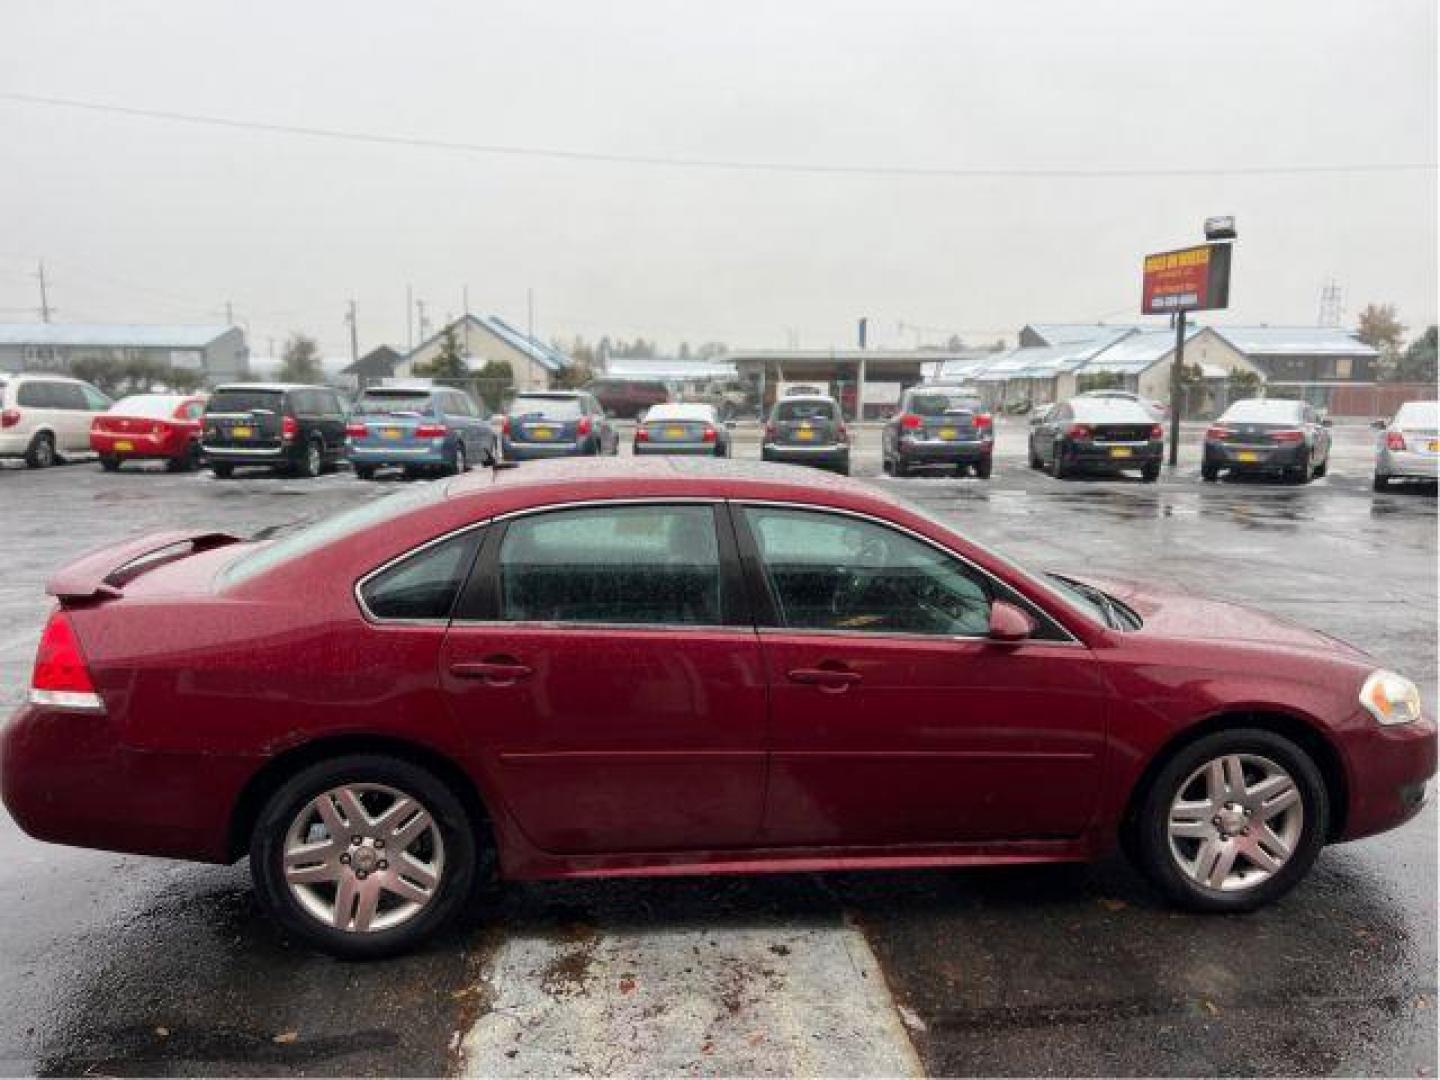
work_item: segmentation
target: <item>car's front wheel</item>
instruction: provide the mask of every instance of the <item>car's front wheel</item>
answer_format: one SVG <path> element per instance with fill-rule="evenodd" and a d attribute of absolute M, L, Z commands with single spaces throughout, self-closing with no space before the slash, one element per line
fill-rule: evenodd
<path fill-rule="evenodd" d="M 277 920 L 293 934 L 330 953 L 351 958 L 376 958 L 412 949 L 453 917 L 470 894 L 476 874 L 476 838 L 472 824 L 456 794 L 431 772 L 408 761 L 380 755 L 350 755 L 307 767 L 281 786 L 265 803 L 251 836 L 250 867 L 260 898 Z"/>
<path fill-rule="evenodd" d="M 1178 903 L 1191 909 L 1214 912 L 1251 911 L 1284 895 L 1307 873 L 1324 843 L 1329 823 L 1329 804 L 1324 781 L 1313 759 L 1296 743 L 1274 732 L 1258 729 L 1233 729 L 1210 734 L 1181 749 L 1161 768 L 1142 799 L 1135 824 L 1138 858 L 1149 877 Z"/>

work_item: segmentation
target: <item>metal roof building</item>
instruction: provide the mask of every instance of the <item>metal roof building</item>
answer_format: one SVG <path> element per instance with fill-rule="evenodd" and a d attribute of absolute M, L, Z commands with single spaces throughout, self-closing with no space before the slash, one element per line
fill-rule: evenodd
<path fill-rule="evenodd" d="M 69 371 L 80 361 L 120 364 L 142 359 L 166 367 L 199 372 L 210 382 L 243 378 L 248 372 L 249 352 L 241 328 L 233 326 L 201 325 L 20 323 L 0 325 L 0 371 Z"/>

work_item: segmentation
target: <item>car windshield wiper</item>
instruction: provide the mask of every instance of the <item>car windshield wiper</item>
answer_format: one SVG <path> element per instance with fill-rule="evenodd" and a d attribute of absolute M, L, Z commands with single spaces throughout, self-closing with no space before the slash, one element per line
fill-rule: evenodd
<path fill-rule="evenodd" d="M 1078 593 L 1098 608 L 1106 625 L 1113 629 L 1124 629 L 1124 623 L 1119 607 L 1114 600 L 1101 590 L 1062 575 L 1052 573 L 1047 575 Z"/>

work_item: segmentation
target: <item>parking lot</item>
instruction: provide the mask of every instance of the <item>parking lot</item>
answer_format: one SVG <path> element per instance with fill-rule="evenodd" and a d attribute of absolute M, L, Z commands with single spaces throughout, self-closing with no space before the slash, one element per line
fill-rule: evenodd
<path fill-rule="evenodd" d="M 0 814 L 0 1073 L 497 1073 L 1156 1074 L 1424 1074 L 1436 1062 L 1436 809 L 1399 831 L 1325 851 L 1308 881 L 1281 902 L 1249 917 L 1201 917 L 1174 912 L 1127 866 L 506 885 L 485 893 L 469 921 L 418 955 L 375 965 L 343 964 L 292 945 L 256 908 L 245 867 L 210 867 L 51 847 L 30 840 Z M 1371 492 L 1372 431 L 1337 425 L 1330 475 L 1303 487 L 1259 480 L 1201 482 L 1197 429 L 1187 429 L 1180 468 L 1149 485 L 1134 477 L 1057 480 L 1026 467 L 1024 422 L 1001 421 L 993 478 L 881 477 L 877 428 L 858 429 L 853 471 L 1033 566 L 1153 580 L 1248 603 L 1350 640 L 1420 683 L 1428 712 L 1436 709 L 1436 492 L 1433 484 Z M 362 483 L 344 471 L 309 481 L 246 473 L 232 481 L 141 468 L 106 475 L 92 461 L 40 471 L 0 469 L 0 708 L 21 701 L 48 604 L 42 586 L 51 570 L 84 550 L 147 530 L 202 526 L 244 533 L 326 513 L 396 489 L 396 482 Z M 736 458 L 759 458 L 756 428 L 736 428 Z"/>

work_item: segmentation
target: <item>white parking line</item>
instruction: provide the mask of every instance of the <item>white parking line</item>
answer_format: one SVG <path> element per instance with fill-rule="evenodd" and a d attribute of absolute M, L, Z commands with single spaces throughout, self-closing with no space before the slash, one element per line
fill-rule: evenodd
<path fill-rule="evenodd" d="M 924 1072 L 864 935 L 851 926 L 644 929 L 576 932 L 556 938 L 516 937 L 504 942 L 487 970 L 489 1009 L 462 1040 L 464 1075 L 526 1077 L 569 1075 L 640 1076 L 700 1073 L 727 1076 L 921 1076 Z"/>

